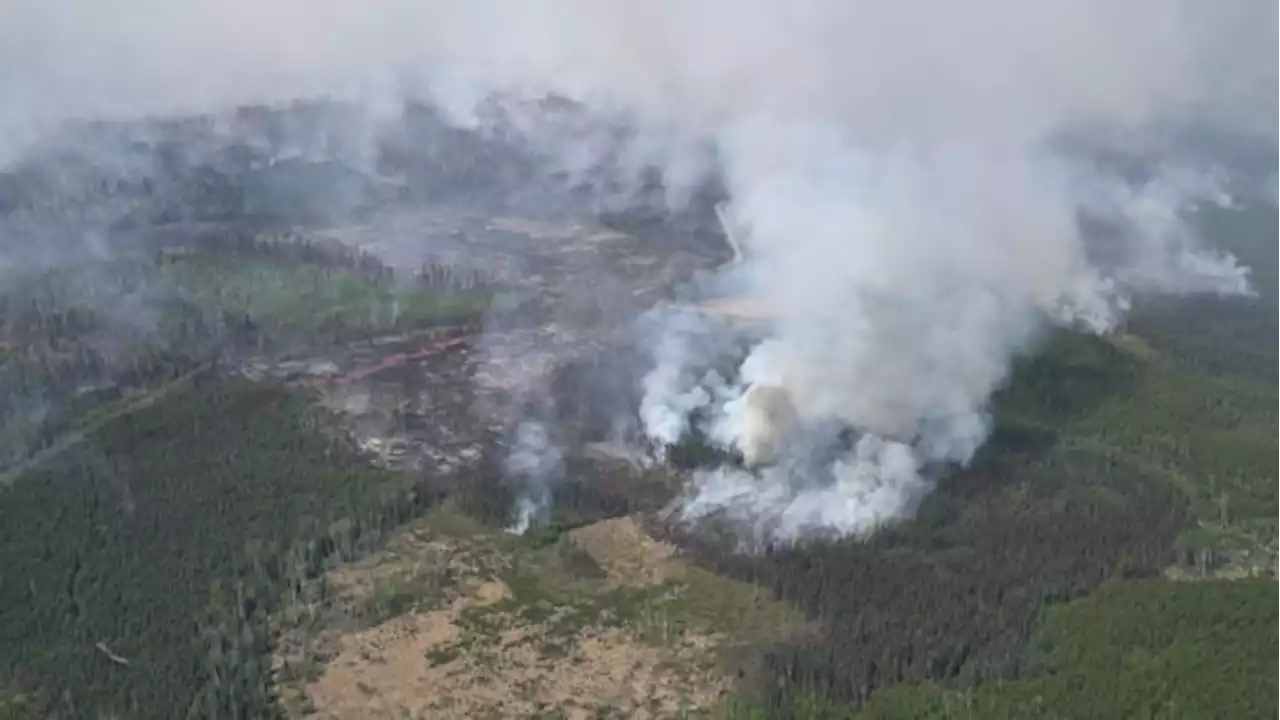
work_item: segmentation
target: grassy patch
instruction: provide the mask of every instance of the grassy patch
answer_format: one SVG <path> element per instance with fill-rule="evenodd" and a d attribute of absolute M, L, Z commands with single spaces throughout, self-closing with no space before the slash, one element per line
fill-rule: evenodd
<path fill-rule="evenodd" d="M 803 616 L 793 605 L 775 600 L 770 593 L 757 585 L 731 579 L 697 567 L 690 567 L 682 579 L 684 588 L 679 597 L 685 613 L 695 622 L 725 633 L 739 642 L 768 643 L 803 634 L 808 626 Z"/>
<path fill-rule="evenodd" d="M 402 575 L 375 580 L 372 590 L 363 601 L 362 619 L 372 625 L 380 624 L 393 617 L 412 611 L 422 611 L 440 599 L 440 578 L 435 572 L 415 575 Z"/>
<path fill-rule="evenodd" d="M 522 536 L 515 536 L 481 526 L 445 503 L 417 522 L 410 531 L 419 539 L 445 543 L 469 570 L 460 578 L 459 592 L 487 579 L 500 580 L 505 594 L 488 602 L 466 601 L 454 620 L 462 635 L 456 640 L 427 652 L 427 662 L 434 667 L 464 659 L 478 668 L 501 665 L 500 655 L 509 644 L 532 648 L 547 662 L 581 662 L 580 642 L 599 633 L 622 631 L 625 637 L 656 648 L 679 647 L 690 631 L 700 637 L 728 637 L 731 644 L 778 639 L 803 626 L 803 620 L 792 608 L 767 598 L 765 593 L 752 585 L 721 578 L 699 568 L 680 568 L 663 582 L 637 586 L 617 585 L 571 537 L 560 533 L 553 544 Z M 705 661 L 715 666 L 719 656 L 708 646 Z M 397 562 L 410 562 L 409 554 L 399 553 Z M 412 608 L 415 601 L 406 595 L 402 603 Z M 383 593 L 388 597 L 398 597 L 389 586 Z"/>
<path fill-rule="evenodd" d="M 464 655 L 465 646 L 461 644 L 453 644 L 435 647 L 428 651 L 425 656 L 428 663 L 433 667 L 449 664 L 460 658 Z"/>
<path fill-rule="evenodd" d="M 15 688 L 10 687 L 0 678 L 0 720 L 19 720 L 31 717 L 33 709 L 31 705 L 29 695 Z"/>
<path fill-rule="evenodd" d="M 360 270 L 278 260 L 246 261 L 232 257 L 194 255 L 177 257 L 160 266 L 159 283 L 178 289 L 187 300 L 198 305 L 215 302 L 226 312 L 242 314 L 267 331 L 290 329 L 314 332 L 338 327 L 363 328 L 373 331 L 417 327 L 444 319 L 472 317 L 484 311 L 490 294 L 482 288 L 420 288 L 411 283 L 393 284 Z"/>
<path fill-rule="evenodd" d="M 497 534 L 494 529 L 485 525 L 459 509 L 457 500 L 449 497 L 427 513 L 415 526 L 415 531 L 421 533 L 423 537 L 468 541 L 486 539 Z"/>

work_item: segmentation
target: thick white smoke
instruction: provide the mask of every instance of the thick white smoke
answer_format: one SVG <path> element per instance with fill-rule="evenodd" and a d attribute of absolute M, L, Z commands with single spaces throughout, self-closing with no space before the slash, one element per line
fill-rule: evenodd
<path fill-rule="evenodd" d="M 852 448 L 808 474 L 803 463 L 779 462 L 758 478 L 728 469 L 700 479 L 687 509 L 691 517 L 726 508 L 766 537 L 792 537 L 813 527 L 855 533 L 911 511 L 928 486 L 921 469 L 938 461 L 966 462 L 985 437 L 985 403 L 1038 327 L 1056 319 L 1103 331 L 1125 310 L 1125 294 L 1137 289 L 1245 291 L 1248 279 L 1232 258 L 1199 251 L 1177 213 L 1200 189 L 1161 178 L 1134 189 L 1102 170 L 1053 151 L 1061 134 L 1137 128 L 1174 114 L 1275 133 L 1277 8 L 1274 0 L 1210 3 L 1193 0 L 981 0 L 905 3 L 888 0 L 546 0 L 204 3 L 136 1 L 108 12 L 89 2 L 20 2 L 0 13 L 0 118 L 12 149 L 53 120 L 74 116 L 155 112 L 326 92 L 366 98 L 424 91 L 466 122 L 485 98 L 563 95 L 644 129 L 646 158 L 691 183 L 705 166 L 698 141 L 715 145 L 738 219 L 750 230 L 749 295 L 776 311 L 775 335 L 752 352 L 740 375 L 788 390 L 801 429 L 836 421 L 860 433 Z M 685 326 L 659 345 L 640 411 L 655 441 L 678 439 L 693 408 L 717 409 L 709 435 L 733 447 L 744 388 L 713 387 Z M 1076 218 L 1081 207 L 1103 207 L 1125 222 L 1107 263 L 1093 260 Z M 572 134 L 562 140 L 567 163 L 584 164 Z"/>
<path fill-rule="evenodd" d="M 852 446 L 817 468 L 787 457 L 758 471 L 722 469 L 699 477 L 684 513 L 691 518 L 722 510 L 751 529 L 756 540 L 791 539 L 811 531 L 862 532 L 912 511 L 931 485 L 921 470 L 936 463 L 967 463 L 987 435 L 986 401 L 1005 378 L 1010 358 L 1025 347 L 1046 322 L 1062 322 L 1099 333 L 1111 328 L 1127 308 L 1126 291 L 1143 289 L 1247 292 L 1247 276 L 1232 258 L 1198 251 L 1178 215 L 1183 203 L 1205 194 L 1200 186 L 1179 186 L 1164 178 L 1135 190 L 1104 177 L 1082 182 L 1080 171 L 1034 147 L 1006 146 L 997 139 L 980 144 L 965 136 L 927 148 L 868 147 L 821 140 L 818 147 L 809 147 L 822 133 L 753 130 L 730 155 L 739 165 L 732 169 L 734 202 L 752 229 L 755 298 L 776 312 L 775 337 L 758 345 L 742 364 L 736 398 L 715 406 L 707 438 L 741 452 L 749 465 L 792 437 L 794 431 L 754 410 L 749 388 L 784 388 L 804 429 L 835 421 L 859 433 Z M 1090 199 L 1081 190 L 1106 191 L 1107 209 L 1121 220 L 1119 265 L 1098 267 L 1089 262 L 1075 212 Z M 706 405 L 724 390 L 685 383 L 676 393 L 645 399 L 646 407 L 665 406 L 667 419 L 687 409 L 691 397 Z M 656 367 L 646 381 L 694 374 L 665 363 L 678 354 L 661 344 Z M 653 436 L 664 440 L 670 423 L 652 427 Z M 690 334 L 684 327 L 666 339 L 676 343 Z M 745 172 L 741 164 L 758 163 L 762 167 Z"/>

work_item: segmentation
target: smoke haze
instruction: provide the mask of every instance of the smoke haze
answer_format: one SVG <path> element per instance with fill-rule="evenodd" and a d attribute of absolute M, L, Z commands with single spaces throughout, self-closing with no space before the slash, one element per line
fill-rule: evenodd
<path fill-rule="evenodd" d="M 374 133 L 405 97 L 429 98 L 461 125 L 484 125 L 484 107 L 498 97 L 524 137 L 571 169 L 588 169 L 608 145 L 576 129 L 549 131 L 526 101 L 554 95 L 576 100 L 597 117 L 625 123 L 637 131 L 623 165 L 662 167 L 671 204 L 712 172 L 721 173 L 750 250 L 742 290 L 777 313 L 773 336 L 756 346 L 732 381 L 709 373 L 707 341 L 695 318 L 681 316 L 658 343 L 639 412 L 652 440 L 671 445 L 687 432 L 690 411 L 705 408 L 710 439 L 742 450 L 733 415 L 751 382 L 787 389 L 807 440 L 790 444 L 781 461 L 755 474 L 727 467 L 695 479 L 685 511 L 689 518 L 725 510 L 762 537 L 791 539 L 813 528 L 856 533 L 910 512 L 930 486 L 930 465 L 968 462 L 987 434 L 986 401 L 1005 379 L 1011 360 L 1054 321 L 1101 333 L 1116 324 L 1135 291 L 1248 293 L 1248 273 L 1233 258 L 1201 249 L 1180 216 L 1194 202 L 1223 202 L 1220 185 L 1198 168 L 1172 166 L 1137 183 L 1061 145 L 1067 135 L 1127 137 L 1175 120 L 1192 120 L 1275 137 L 1277 4 L 1267 0 L 1209 3 L 1186 0 L 983 0 L 905 4 L 888 0 L 701 0 L 608 0 L 320 3 L 295 1 L 202 3 L 138 1 L 109 8 L 88 2 L 26 2 L 0 9 L 0 162 L 19 157 L 59 120 L 202 110 L 324 94 L 356 101 L 365 116 L 351 131 Z M 853 446 L 815 463 L 814 444 L 828 422 L 855 429 Z M 1085 237 L 1079 219 L 1081 208 L 1105 214 L 1118 229 L 1103 239 Z M 519 451 L 542 457 L 547 433 L 530 424 Z M 541 479 L 554 463 L 512 462 Z"/>

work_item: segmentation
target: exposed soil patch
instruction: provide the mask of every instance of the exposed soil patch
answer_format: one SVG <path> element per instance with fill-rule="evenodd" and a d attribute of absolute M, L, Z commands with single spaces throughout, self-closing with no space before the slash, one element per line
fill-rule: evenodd
<path fill-rule="evenodd" d="M 278 242 L 306 240 L 320 247 L 336 246 L 371 253 L 390 266 L 407 272 L 429 267 L 459 278 L 479 272 L 497 293 L 481 327 L 450 328 L 378 338 L 337 348 L 315 348 L 312 356 L 245 358 L 238 370 L 249 378 L 291 382 L 312 387 L 352 437 L 382 465 L 430 479 L 437 487 L 449 489 L 480 472 L 487 455 L 498 453 L 512 426 L 534 411 L 562 428 L 601 424 L 586 412 L 618 389 L 583 383 L 580 371 L 566 387 L 550 387 L 568 366 L 588 365 L 616 340 L 617 331 L 699 271 L 712 269 L 718 260 L 690 236 L 672 246 L 611 229 L 588 217 L 494 217 L 485 212 L 445 204 L 415 211 L 387 212 L 367 224 L 286 233 Z M 625 386 L 632 379 L 614 372 L 608 376 Z M 618 407 L 603 408 L 616 419 Z"/>
<path fill-rule="evenodd" d="M 280 631 L 275 664 L 282 703 L 292 715 L 337 718 L 601 717 L 674 717 L 685 711 L 695 716 L 710 712 L 732 685 L 721 659 L 730 637 L 685 611 L 689 587 L 676 582 L 685 572 L 673 548 L 648 537 L 634 520 L 621 518 L 578 529 L 553 546 L 532 549 L 524 540 L 478 528 L 462 517 L 444 510 L 416 524 L 375 555 L 326 574 L 327 596 L 307 621 Z M 575 568 L 574 555 L 596 562 L 603 573 L 583 573 Z"/>
<path fill-rule="evenodd" d="M 674 545 L 655 540 L 648 536 L 632 517 L 623 517 L 603 521 L 571 531 L 570 539 L 604 570 L 611 581 L 622 586 L 648 586 L 659 585 L 669 579 L 678 579 L 684 577 L 685 564 L 674 559 L 677 550 Z"/>
<path fill-rule="evenodd" d="M 499 582 L 481 584 L 474 595 L 457 600 L 446 609 L 398 617 L 374 628 L 340 638 L 340 652 L 305 692 L 321 718 L 432 718 L 529 717 L 556 711 L 567 717 L 591 717 L 610 709 L 624 717 L 671 717 L 682 709 L 710 708 L 728 686 L 708 662 L 709 640 L 691 634 L 678 646 L 663 649 L 637 641 L 625 630 L 601 626 L 583 628 L 562 645 L 554 643 L 547 626 L 510 621 L 510 626 L 491 636 L 472 639 L 464 613 L 494 606 L 509 598 L 509 590 Z"/>

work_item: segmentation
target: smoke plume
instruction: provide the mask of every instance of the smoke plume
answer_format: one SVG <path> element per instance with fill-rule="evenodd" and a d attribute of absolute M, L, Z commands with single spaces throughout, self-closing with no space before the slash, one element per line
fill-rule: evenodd
<path fill-rule="evenodd" d="M 550 486 L 561 469 L 562 458 L 560 448 L 552 442 L 545 424 L 532 420 L 525 420 L 517 424 L 513 446 L 506 462 L 506 470 L 509 476 L 520 484 L 520 493 L 516 498 L 515 520 L 509 531 L 515 534 L 524 534 L 534 522 L 544 519 L 551 505 Z"/>
<path fill-rule="evenodd" d="M 706 147 L 712 147 L 749 250 L 743 290 L 775 314 L 771 336 L 754 347 L 732 381 L 709 372 L 705 335 L 684 315 L 657 344 L 639 412 L 653 440 L 668 445 L 685 433 L 693 409 L 708 420 L 707 437 L 741 451 L 756 441 L 746 395 L 752 383 L 784 388 L 794 407 L 796 431 L 778 450 L 778 460 L 755 474 L 725 468 L 696 479 L 685 510 L 691 518 L 722 510 L 770 538 L 791 538 L 815 528 L 856 533 L 912 511 L 931 483 L 931 465 L 967 462 L 986 436 L 986 402 L 1039 329 L 1055 321 L 1102 332 L 1116 323 L 1133 292 L 1247 292 L 1248 274 L 1231 257 L 1202 250 L 1180 217 L 1186 205 L 1206 199 L 1205 182 L 1179 167 L 1136 182 L 1063 147 L 1063 137 L 1134 133 L 1179 117 L 1274 135 L 1276 4 L 1267 0 L 1209 3 L 1186 0 L 978 0 L 905 4 L 886 0 L 653 0 L 607 0 L 323 3 L 135 2 L 106 11 L 87 2 L 10 4 L 0 17 L 0 159 L 18 156 L 50 123 L 69 118 L 163 113 L 320 94 L 352 98 L 368 111 L 370 129 L 403 96 L 429 96 L 462 125 L 482 126 L 494 97 L 518 120 L 549 95 L 575 100 L 592 113 L 636 129 L 623 165 L 662 167 L 673 204 L 711 168 Z M 588 168 L 606 143 L 586 143 L 582 132 L 541 133 L 526 132 L 570 168 Z M 1116 230 L 1100 240 L 1081 232 L 1081 210 L 1105 213 Z M 827 442 L 835 425 L 853 430 L 851 442 Z"/>

